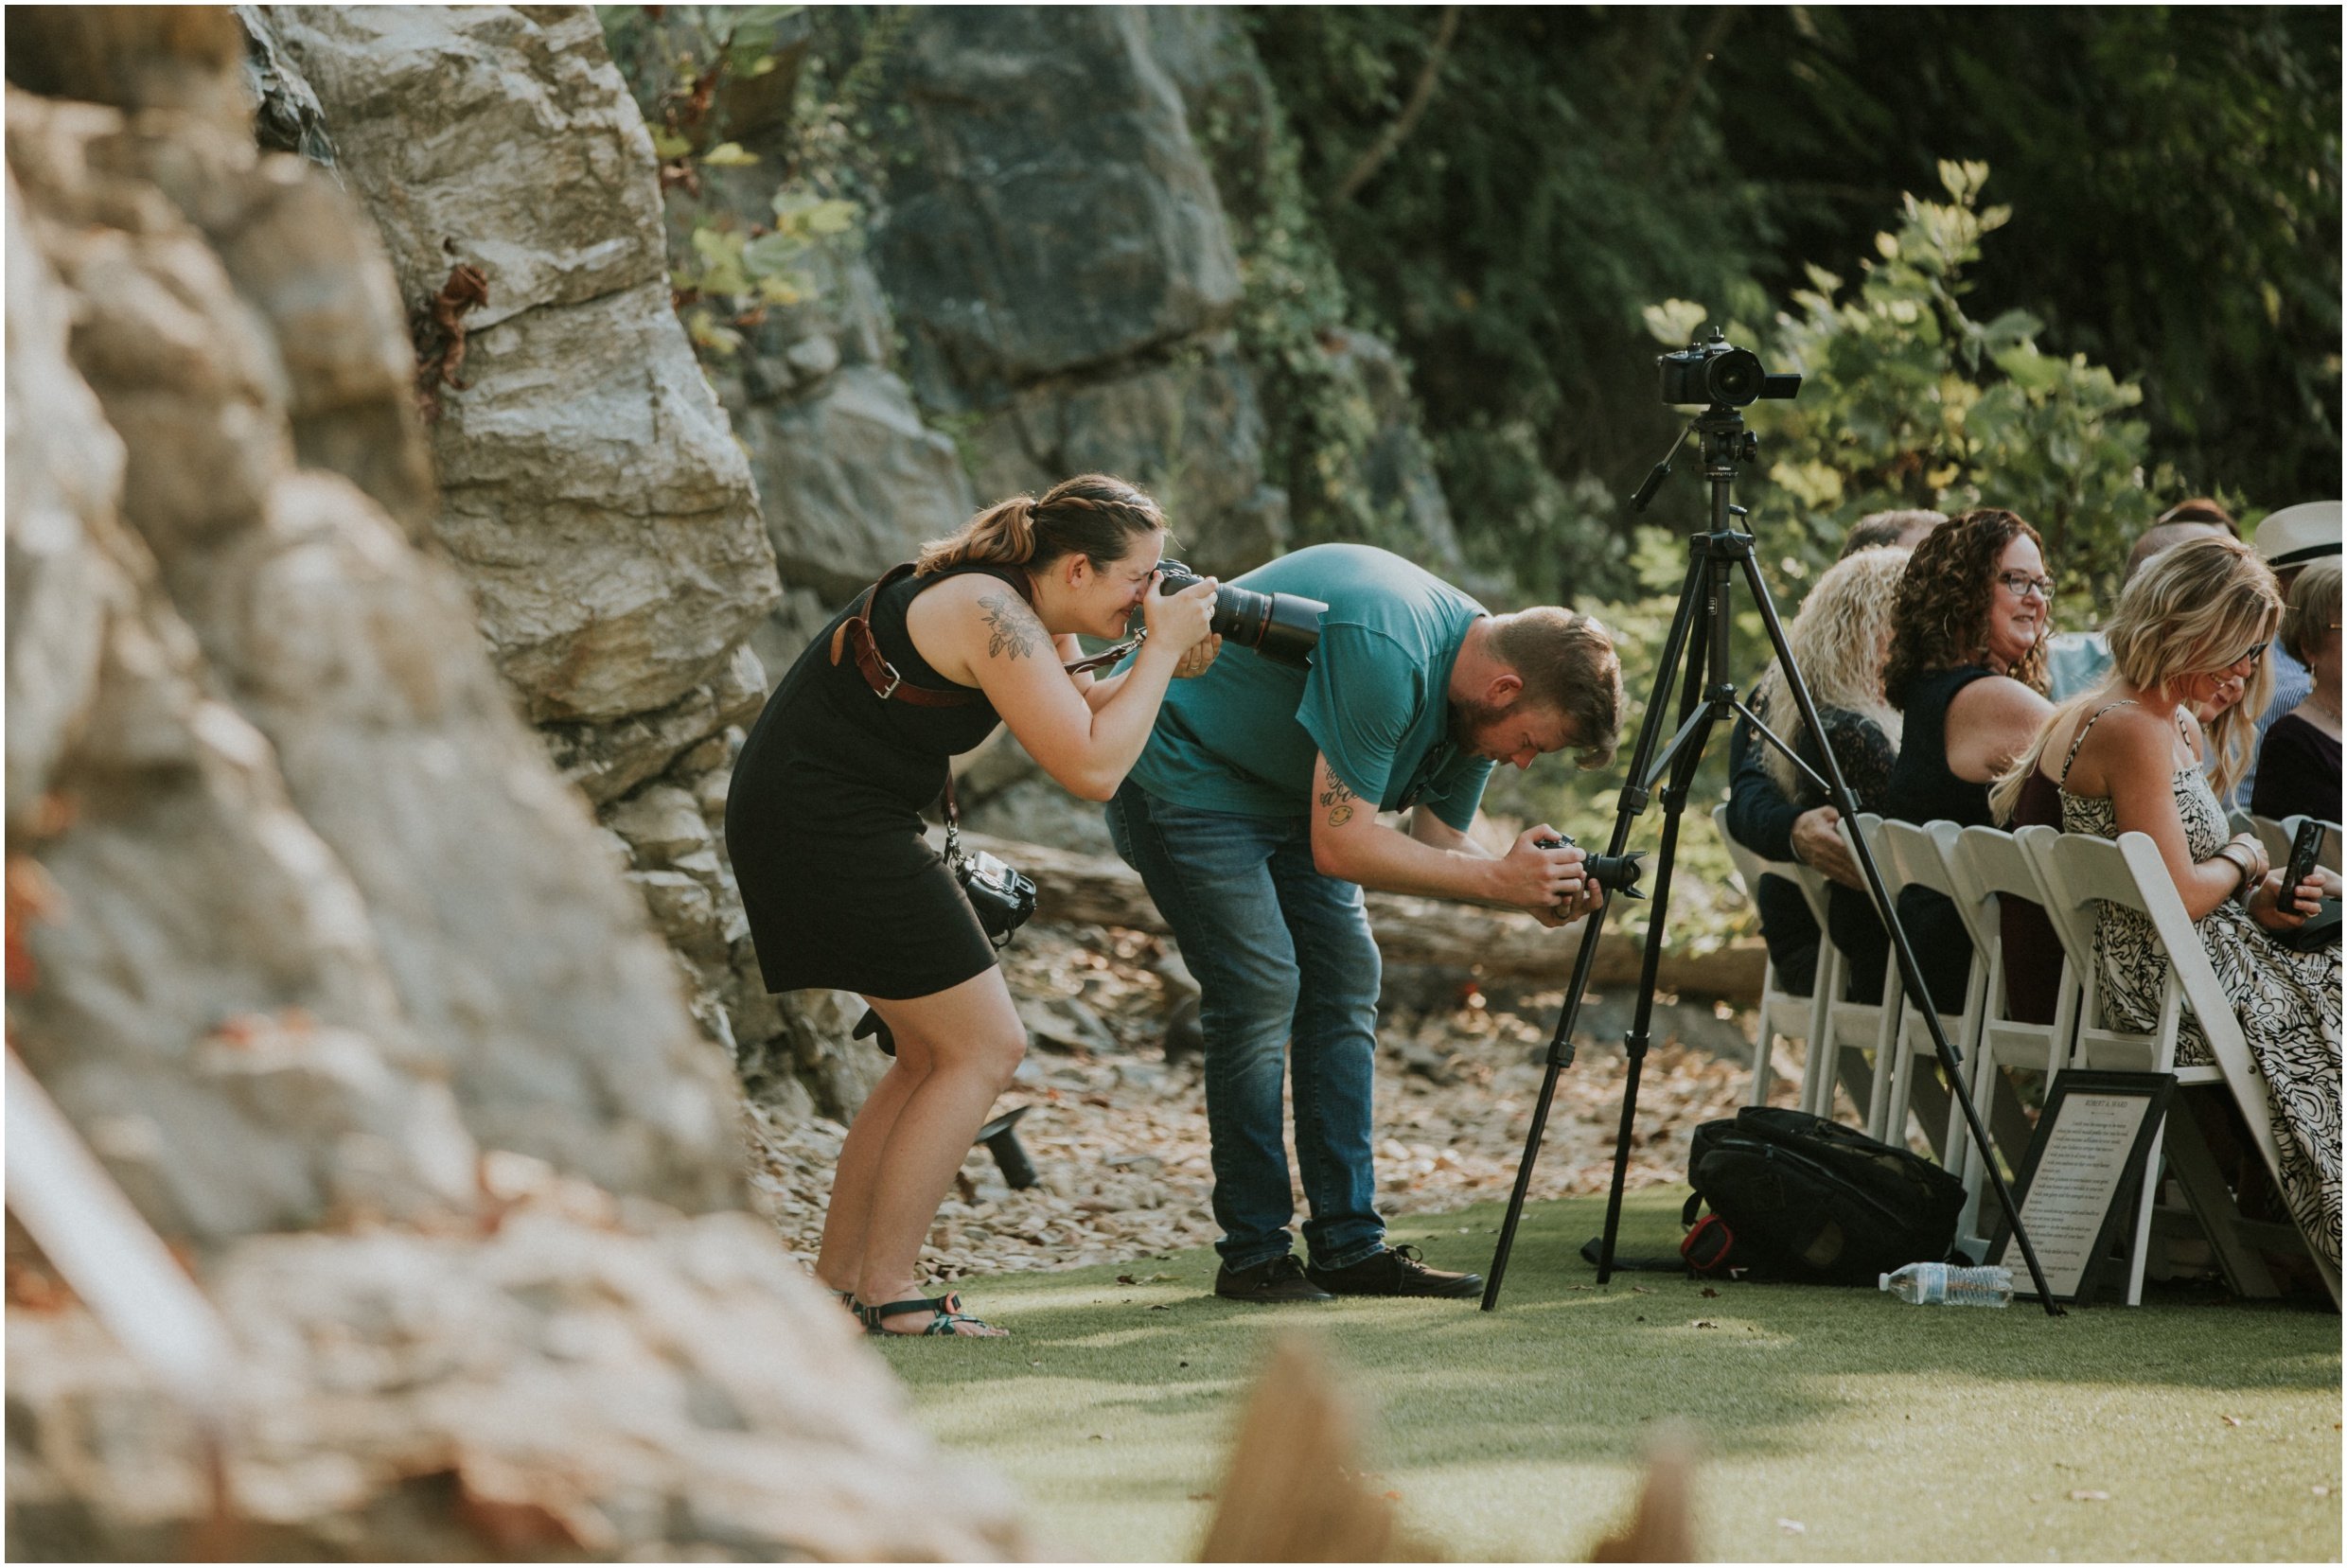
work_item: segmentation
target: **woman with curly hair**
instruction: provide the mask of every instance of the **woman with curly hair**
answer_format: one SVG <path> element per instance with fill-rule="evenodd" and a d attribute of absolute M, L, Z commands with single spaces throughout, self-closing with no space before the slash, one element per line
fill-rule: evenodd
<path fill-rule="evenodd" d="M 2286 1205 L 2334 1270 L 2340 1260 L 2340 949 L 2335 944 L 2302 954 L 2277 941 L 2340 890 L 2338 874 L 2325 871 L 2288 890 L 2251 833 L 2229 835 L 2221 801 L 2238 781 L 2273 679 L 2266 660 L 2283 608 L 2273 574 L 2247 545 L 2216 536 L 2178 546 L 2156 558 L 2123 591 L 2109 629 L 2114 670 L 2105 685 L 2056 709 L 1993 793 L 1996 806 L 2008 813 L 2032 777 L 2049 780 L 2057 792 L 2062 828 L 2109 838 L 2144 832 L 2157 846 L 2268 1085 Z M 2117 1027 L 2149 1031 L 2159 1022 L 2167 970 L 2144 916 L 2107 908 L 2096 925 L 2097 984 L 2106 1015 Z M 2178 1041 L 2179 1063 L 2209 1062 L 2203 1029 L 2187 1012 Z M 2204 726 L 2195 713 L 2236 679 L 2247 691 Z"/>
<path fill-rule="evenodd" d="M 2036 529 L 2011 511 L 1984 507 L 1961 514 L 1928 536 L 1915 550 L 1900 581 L 1883 687 L 1888 703 L 1904 713 L 1901 749 L 1876 808 L 1885 817 L 1915 822 L 1947 819 L 1969 826 L 1989 824 L 1988 786 L 2027 746 L 2050 709 L 2043 693 L 2051 590 Z M 1898 896 L 1897 911 L 1935 1005 L 1945 1012 L 1961 1003 L 1972 951 L 1960 917 L 1949 900 L 1925 889 L 1908 889 Z M 1849 998 L 1879 1001 L 1889 941 L 1865 892 L 1836 886 L 1829 910 L 1830 936 L 1850 961 Z"/>
<path fill-rule="evenodd" d="M 1884 698 L 1881 678 L 1894 624 L 1894 608 L 1910 550 L 1877 546 L 1845 556 L 1818 579 L 1787 629 L 1788 643 L 1809 687 L 1832 753 L 1861 807 L 1877 810 L 1897 757 L 1903 720 Z M 1807 767 L 1823 775 L 1824 754 L 1789 693 L 1781 665 L 1773 662 L 1754 689 L 1753 705 Z M 1779 901 L 1756 890 L 1764 936 L 1779 977 L 1813 975 L 1817 932 L 1809 919 L 1783 920 Z M 1805 812 L 1825 802 L 1825 793 L 1773 746 L 1765 750 L 1763 766 L 1792 809 Z M 1798 891 L 1791 891 L 1791 909 L 1807 915 Z"/>

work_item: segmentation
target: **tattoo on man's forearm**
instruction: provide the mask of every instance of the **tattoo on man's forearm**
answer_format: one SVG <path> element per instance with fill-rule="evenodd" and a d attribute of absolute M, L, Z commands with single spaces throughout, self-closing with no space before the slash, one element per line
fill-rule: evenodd
<path fill-rule="evenodd" d="M 1043 635 L 1043 628 L 1029 607 L 1005 595 L 986 595 L 978 602 L 990 627 L 989 657 L 1006 655 L 1015 660 L 1033 653 Z"/>
<path fill-rule="evenodd" d="M 1332 827 L 1341 826 L 1350 821 L 1355 813 L 1352 802 L 1359 799 L 1357 794 L 1332 774 L 1330 778 L 1330 787 L 1318 793 L 1318 803 L 1328 810 L 1327 820 Z"/>

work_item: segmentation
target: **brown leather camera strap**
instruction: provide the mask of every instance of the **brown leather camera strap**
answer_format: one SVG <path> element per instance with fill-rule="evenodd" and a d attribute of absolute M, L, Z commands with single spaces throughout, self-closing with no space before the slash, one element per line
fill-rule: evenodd
<path fill-rule="evenodd" d="M 853 614 L 834 631 L 830 652 L 831 663 L 838 665 L 844 648 L 852 653 L 857 669 L 875 695 L 884 700 L 892 699 L 922 707 L 962 707 L 977 705 L 986 700 L 982 692 L 963 688 L 944 689 L 924 687 L 905 680 L 901 674 L 881 655 L 870 623 L 871 609 L 878 592 L 915 570 L 912 563 L 899 563 L 865 590 Z"/>
<path fill-rule="evenodd" d="M 859 673 L 877 696 L 925 707 L 962 707 L 986 701 L 983 692 L 965 688 L 944 689 L 925 687 L 907 680 L 881 654 L 869 620 L 876 594 L 916 569 L 912 563 L 900 563 L 864 591 L 853 614 L 839 624 L 831 640 L 830 661 L 837 666 L 844 652 L 851 653 Z M 1098 654 L 1063 663 L 1068 674 L 1075 675 L 1105 667 L 1128 656 L 1143 640 L 1138 636 Z"/>

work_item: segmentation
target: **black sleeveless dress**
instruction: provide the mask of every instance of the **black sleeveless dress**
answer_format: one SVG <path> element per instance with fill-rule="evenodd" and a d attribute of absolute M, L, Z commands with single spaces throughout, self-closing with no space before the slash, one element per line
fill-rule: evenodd
<path fill-rule="evenodd" d="M 1949 706 L 1963 688 L 1994 673 L 1981 665 L 1967 665 L 1915 676 L 1905 694 L 1902 739 L 1897 761 L 1878 800 L 1868 805 L 1886 819 L 1919 823 L 1947 819 L 1966 826 L 1992 824 L 1987 786 L 1955 777 L 1947 762 L 1946 731 Z M 1909 888 L 1898 893 L 1896 907 L 1937 1009 L 1948 1013 L 1962 1010 L 1973 950 L 1960 914 L 1949 899 L 1923 888 Z M 1890 941 L 1865 892 L 1835 885 L 1830 891 L 1829 924 L 1834 940 L 1850 962 L 1846 999 L 1870 1003 L 1879 1002 Z"/>
<path fill-rule="evenodd" d="M 826 625 L 787 673 L 752 727 L 733 770 L 726 811 L 726 839 L 765 982 L 771 993 L 820 986 L 893 1000 L 926 995 L 972 978 L 997 963 L 995 950 L 942 855 L 926 842 L 921 811 L 941 797 L 949 776 L 949 758 L 979 746 L 1000 721 L 990 702 L 936 709 L 879 698 L 848 656 L 831 663 L 831 636 L 855 610 L 853 602 Z M 965 566 L 898 581 L 874 598 L 870 620 L 881 654 L 909 681 L 929 688 L 972 690 L 942 678 L 915 650 L 905 626 L 912 598 L 951 576 L 983 571 L 1024 595 L 1015 569 Z"/>

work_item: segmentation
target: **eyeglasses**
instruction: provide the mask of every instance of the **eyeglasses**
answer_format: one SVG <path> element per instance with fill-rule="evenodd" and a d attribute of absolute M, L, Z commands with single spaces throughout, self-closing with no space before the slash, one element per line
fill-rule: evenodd
<path fill-rule="evenodd" d="M 2246 663 L 2253 670 L 2269 646 L 2269 640 L 2258 643 L 2243 655 L 2229 663 L 2225 668 L 2236 668 Z"/>
<path fill-rule="evenodd" d="M 2050 601 L 2055 585 L 2051 579 L 2015 572 L 2007 572 L 1999 573 L 1998 581 L 2014 596 L 2025 599 L 2033 595 L 2041 601 Z"/>

